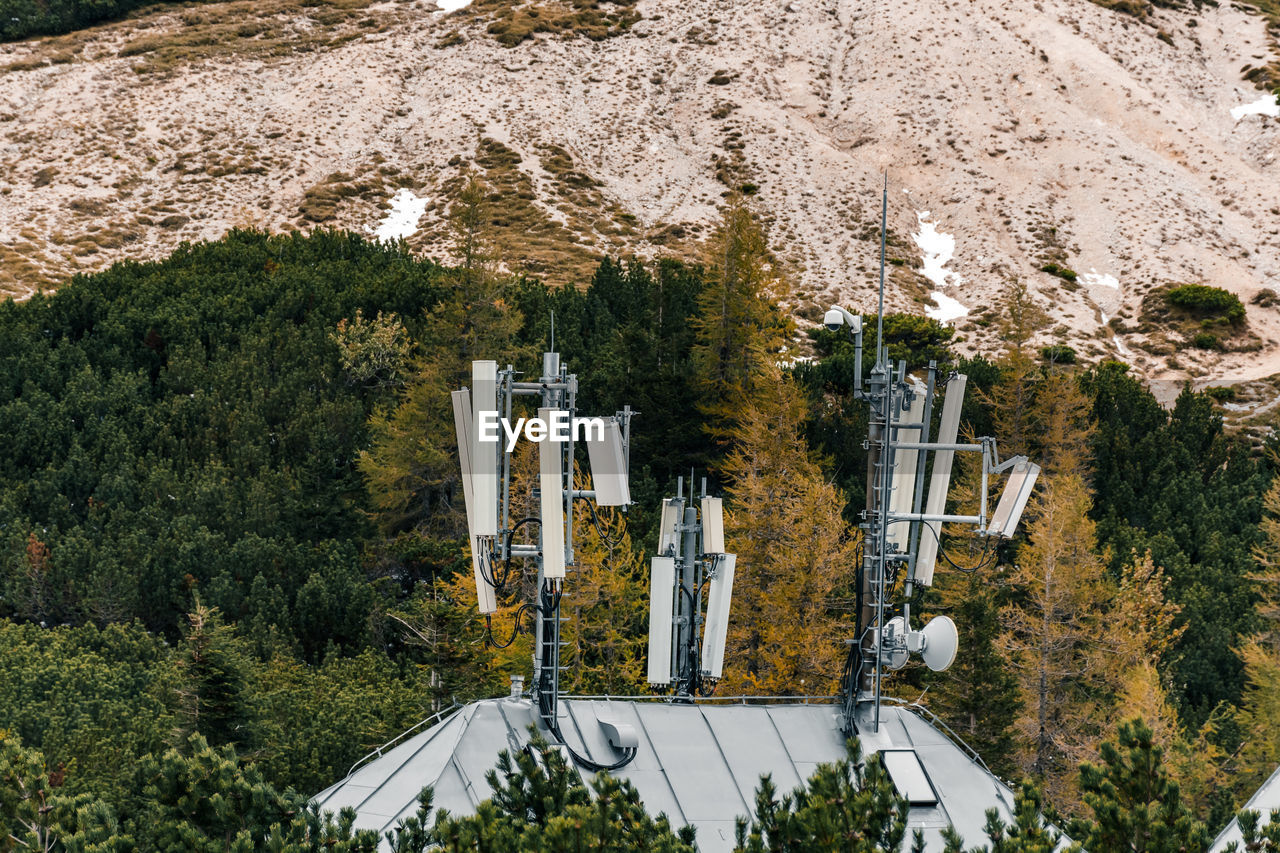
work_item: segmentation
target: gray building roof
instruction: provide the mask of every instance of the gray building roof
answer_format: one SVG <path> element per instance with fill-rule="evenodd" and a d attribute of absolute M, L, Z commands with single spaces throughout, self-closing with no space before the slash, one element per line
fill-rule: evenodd
<path fill-rule="evenodd" d="M 1263 826 L 1268 825 L 1271 812 L 1276 809 L 1280 809 L 1280 767 L 1268 780 L 1264 782 L 1247 803 L 1242 807 L 1241 811 L 1249 810 L 1258 812 L 1261 817 L 1258 825 Z M 1242 843 L 1242 835 L 1237 821 L 1234 817 L 1224 830 L 1219 834 L 1210 848 L 1210 853 L 1221 853 L 1231 842 Z"/>
<path fill-rule="evenodd" d="M 701 853 L 726 853 L 733 848 L 736 817 L 749 814 L 760 776 L 769 772 L 780 792 L 790 791 L 808 778 L 819 764 L 837 761 L 846 755 L 839 708 L 831 704 L 755 705 L 568 699 L 561 701 L 561 732 L 574 750 L 604 764 L 618 759 L 598 721 L 609 720 L 631 725 L 640 743 L 634 761 L 613 774 L 633 783 L 651 813 L 665 812 L 675 825 L 693 824 Z M 336 811 L 349 805 L 357 811 L 356 827 L 385 831 L 416 810 L 416 799 L 423 786 L 433 786 L 436 805 L 455 813 L 468 814 L 492 792 L 484 779 L 502 749 L 518 750 L 526 744 L 535 715 L 528 700 L 505 698 L 472 703 L 389 749 L 314 798 L 323 809 Z M 864 754 L 882 751 L 898 789 L 913 802 L 909 827 L 924 831 L 928 850 L 942 850 L 941 829 L 950 824 L 971 844 L 985 843 L 984 812 L 994 806 L 1007 820 L 1014 800 L 1010 790 L 940 731 L 908 709 L 882 707 L 880 733 L 860 735 Z"/>

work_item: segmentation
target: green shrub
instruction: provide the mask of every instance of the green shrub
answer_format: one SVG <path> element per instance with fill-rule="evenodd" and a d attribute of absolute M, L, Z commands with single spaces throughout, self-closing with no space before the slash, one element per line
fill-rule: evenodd
<path fill-rule="evenodd" d="M 1208 332 L 1199 332 L 1193 337 L 1191 342 L 1194 347 L 1201 349 L 1220 349 L 1221 344 L 1218 337 L 1212 333 Z"/>
<path fill-rule="evenodd" d="M 1175 287 L 1168 291 L 1166 298 L 1170 305 L 1193 313 L 1221 318 L 1233 324 L 1238 324 L 1245 319 L 1245 309 L 1238 297 L 1222 288 L 1199 284 L 1183 284 Z"/>
<path fill-rule="evenodd" d="M 1204 389 L 1204 393 L 1213 399 L 1219 402 L 1226 402 L 1234 400 L 1237 395 L 1236 388 L 1228 386 L 1217 386 L 1215 387 L 1209 387 Z"/>
<path fill-rule="evenodd" d="M 1070 282 L 1075 282 L 1078 277 L 1076 272 L 1055 262 L 1050 261 L 1043 265 L 1040 270 Z"/>
<path fill-rule="evenodd" d="M 1040 350 L 1043 361 L 1059 364 L 1075 364 L 1077 361 L 1077 352 L 1073 347 L 1063 344 L 1057 344 L 1044 347 Z"/>

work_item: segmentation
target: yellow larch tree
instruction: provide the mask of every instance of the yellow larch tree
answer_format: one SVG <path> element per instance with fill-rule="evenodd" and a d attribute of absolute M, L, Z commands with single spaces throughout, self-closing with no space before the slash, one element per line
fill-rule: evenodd
<path fill-rule="evenodd" d="M 695 320 L 696 343 L 692 353 L 702 401 L 701 408 L 710 420 L 705 428 L 716 439 L 726 440 L 742 409 L 777 360 L 793 328 L 793 321 L 777 304 L 788 297 L 790 285 L 770 251 L 763 227 L 744 199 L 734 195 L 723 212 L 721 222 L 708 243 L 706 262 L 708 272 L 706 285 L 698 298 L 698 314 Z"/>
<path fill-rule="evenodd" d="M 1011 579 L 1017 599 L 1001 611 L 1005 629 L 1000 641 L 1019 681 L 1025 711 L 1016 724 L 1022 739 L 1021 770 L 1042 779 L 1051 801 L 1063 803 L 1078 761 L 1091 755 L 1098 735 L 1092 716 L 1092 682 L 1097 676 L 1094 643 L 1104 626 L 1100 618 L 1107 601 L 1102 561 L 1096 553 L 1096 527 L 1088 516 L 1091 500 L 1081 477 L 1070 474 L 1044 480 L 1030 506 L 1029 542 L 1020 549 Z"/>
<path fill-rule="evenodd" d="M 1093 709 L 1106 684 L 1096 645 L 1105 625 L 1104 615 L 1112 594 L 1097 547 L 1096 526 L 1089 516 L 1093 501 L 1087 486 L 1088 402 L 1075 375 L 1064 370 L 1036 371 L 1034 400 L 1026 417 L 1019 413 L 1018 422 L 1032 425 L 1035 434 L 1022 437 L 1044 471 L 1024 518 L 1028 542 L 1020 547 L 1010 576 L 1011 602 L 1000 611 L 1005 628 L 1000 642 L 1020 683 L 1024 711 L 1015 725 L 1021 736 L 1019 761 L 1022 771 L 1042 779 L 1051 802 L 1067 803 L 1079 761 L 1092 756 L 1101 730 Z M 1016 371 L 1005 382 L 1027 380 Z"/>
<path fill-rule="evenodd" d="M 583 694 L 627 695 L 644 692 L 648 632 L 647 561 L 634 551 L 622 512 L 600 508 L 594 513 L 581 501 L 574 523 L 575 564 L 568 569 L 560 613 L 567 619 L 562 629 L 562 641 L 567 644 L 560 654 L 565 669 L 561 680 L 562 690 Z M 591 488 L 579 478 L 578 488 Z"/>
<path fill-rule="evenodd" d="M 776 695 L 829 694 L 835 690 L 852 621 L 856 536 L 840 515 L 845 500 L 836 487 L 824 478 L 801 433 L 805 407 L 800 393 L 791 380 L 775 371 L 740 412 L 732 447 L 722 471 L 729 482 L 726 527 L 727 547 L 738 555 L 734 595 L 721 692 Z"/>

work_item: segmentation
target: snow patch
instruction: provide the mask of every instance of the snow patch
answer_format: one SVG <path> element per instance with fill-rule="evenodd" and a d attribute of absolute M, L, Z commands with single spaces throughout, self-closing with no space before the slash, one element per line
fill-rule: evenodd
<path fill-rule="evenodd" d="M 937 304 L 937 308 L 925 307 L 927 317 L 947 324 L 968 314 L 968 308 L 955 299 L 942 292 L 945 287 L 959 285 L 962 280 L 959 274 L 944 268 L 952 260 L 955 250 L 955 236 L 938 230 L 936 224 L 926 221 L 930 215 L 930 211 L 920 211 L 917 215 L 920 232 L 911 236 L 923 255 L 922 268 L 918 271 L 938 288 L 930 294 L 930 298 Z"/>
<path fill-rule="evenodd" d="M 1280 117 L 1280 97 L 1271 93 L 1252 103 L 1235 107 L 1230 110 L 1233 120 L 1238 121 L 1245 116 L 1257 114 L 1273 117 Z"/>
<path fill-rule="evenodd" d="M 1237 413 L 1249 413 L 1253 415 L 1265 413 L 1273 409 L 1280 404 L 1280 396 L 1278 396 L 1266 402 L 1261 401 L 1257 401 L 1249 403 L 1224 403 L 1223 408 L 1229 411 Z"/>
<path fill-rule="evenodd" d="M 1103 286 L 1118 290 L 1120 287 L 1120 283 L 1116 277 L 1108 274 L 1101 274 L 1097 273 L 1096 269 L 1091 268 L 1091 272 L 1079 275 L 1079 280 L 1086 285 L 1096 285 Z"/>
<path fill-rule="evenodd" d="M 416 197 L 410 189 L 400 188 L 390 201 L 391 209 L 374 231 L 375 240 L 390 242 L 411 237 L 418 229 L 418 222 L 425 210 L 429 199 Z"/>
<path fill-rule="evenodd" d="M 436 0 L 436 4 L 438 8 L 438 12 L 442 14 L 452 12 L 470 5 L 473 0 Z"/>

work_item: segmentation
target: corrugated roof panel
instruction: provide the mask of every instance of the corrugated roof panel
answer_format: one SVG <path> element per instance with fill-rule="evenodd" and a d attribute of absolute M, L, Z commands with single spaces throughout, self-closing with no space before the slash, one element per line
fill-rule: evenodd
<path fill-rule="evenodd" d="M 761 706 L 786 744 L 788 753 L 795 763 L 823 763 L 843 758 L 847 752 L 838 711 L 834 705 L 771 705 Z"/>
<path fill-rule="evenodd" d="M 585 757 L 600 764 L 613 764 L 621 758 L 621 753 L 609 744 L 607 736 L 597 720 L 602 716 L 632 725 L 643 742 L 642 722 L 637 718 L 632 703 L 604 701 L 569 700 L 561 703 L 561 732 L 572 747 L 581 754 L 585 751 Z M 660 769 L 652 751 L 641 748 L 627 767 L 646 771 Z"/>
<path fill-rule="evenodd" d="M 727 821 L 703 821 L 698 824 L 697 842 L 700 853 L 732 853 L 735 847 L 735 841 L 736 819 Z"/>
<path fill-rule="evenodd" d="M 434 785 L 465 732 L 474 708 L 463 708 L 440 724 L 407 740 L 377 759 L 361 767 L 348 777 L 343 786 L 330 789 L 316 801 L 323 809 L 336 811 L 350 805 L 360 813 L 394 816 L 402 811 L 404 791 L 402 786 L 405 779 L 418 779 L 417 792 L 425 785 Z M 416 799 L 416 791 L 410 795 Z"/>
<path fill-rule="evenodd" d="M 675 828 L 686 825 L 688 820 L 680 809 L 680 805 L 662 770 L 631 770 L 629 766 L 612 775 L 630 782 L 638 791 L 647 811 L 652 815 L 665 814 Z"/>
<path fill-rule="evenodd" d="M 597 722 L 598 713 L 635 726 L 639 747 L 635 760 L 614 775 L 631 780 L 650 813 L 665 812 L 676 827 L 689 821 L 697 827 L 701 853 L 727 853 L 732 849 L 736 818 L 748 815 L 761 774 L 770 772 L 783 793 L 809 777 L 820 763 L 834 762 L 846 756 L 838 709 L 833 705 L 720 705 L 566 699 L 562 704 L 561 730 L 571 747 L 602 763 L 617 760 Z M 328 811 L 350 804 L 358 810 L 357 825 L 384 831 L 415 810 L 418 793 L 424 785 L 434 785 L 436 805 L 457 814 L 472 814 L 476 802 L 491 795 L 483 775 L 494 766 L 501 749 L 521 748 L 528 738 L 527 725 L 534 717 L 529 701 L 504 698 L 475 703 L 437 726 L 404 742 L 315 798 Z M 929 852 L 944 848 L 937 827 L 949 821 L 971 845 L 985 842 L 983 812 L 994 806 L 1008 816 L 1011 793 L 924 720 L 904 709 L 882 707 L 880 734 L 866 735 L 869 720 L 858 719 L 865 751 L 913 749 L 939 800 L 936 807 L 914 807 L 909 814 L 909 828 L 924 828 Z"/>
<path fill-rule="evenodd" d="M 674 706 L 653 704 L 638 707 L 637 711 L 686 818 L 693 822 L 730 819 L 745 812 L 748 806 L 739 792 L 732 773 L 715 743 L 711 730 L 696 706 Z"/>
<path fill-rule="evenodd" d="M 455 764 L 451 762 L 440 776 L 434 791 L 433 807 L 446 809 L 453 814 L 473 814 L 475 809 L 471 802 L 471 797 L 467 789 L 466 783 Z M 411 813 L 416 809 L 416 804 L 406 808 L 406 812 Z"/>
<path fill-rule="evenodd" d="M 703 716 L 716 738 L 743 797 L 749 803 L 754 802 L 754 793 L 763 774 L 771 774 L 774 783 L 781 792 L 790 791 L 802 783 L 787 743 L 774 725 L 766 708 L 757 706 L 726 706 Z"/>

